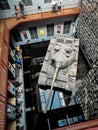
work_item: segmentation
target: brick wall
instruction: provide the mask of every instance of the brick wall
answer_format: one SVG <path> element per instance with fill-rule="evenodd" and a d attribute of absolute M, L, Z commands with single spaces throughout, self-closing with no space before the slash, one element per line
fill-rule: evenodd
<path fill-rule="evenodd" d="M 81 47 L 82 47 L 89 60 L 91 64 L 95 63 L 98 58 L 97 53 L 98 55 L 98 1 L 96 0 L 83 0 L 82 2 L 81 13 L 80 13 L 78 25 L 79 29 L 79 35 Z"/>
<path fill-rule="evenodd" d="M 84 113 L 85 119 L 90 120 L 90 119 L 94 119 L 98 118 L 98 63 L 97 63 L 93 65 L 93 67 L 89 72 L 85 78 L 81 81 L 80 86 L 78 90 L 75 94 L 75 96 L 77 103 L 80 103 Z"/>
<path fill-rule="evenodd" d="M 0 32 L 1 36 L 0 34 L 0 130 L 5 130 L 6 128 L 6 113 L 7 97 L 7 84 L 8 68 L 8 53 L 9 47 L 8 43 L 9 39 L 8 39 L 6 34 L 7 30 L 6 30 L 7 28 L 3 25 L 5 24 L 3 20 L 0 24 L 1 25 Z"/>
<path fill-rule="evenodd" d="M 84 113 L 85 119 L 90 120 L 90 119 L 94 119 L 98 118 L 98 0 L 83 0 L 82 3 L 81 12 L 79 17 L 78 28 L 78 32 L 80 40 L 80 44 L 83 51 L 87 57 L 89 62 L 91 65 L 91 69 L 85 78 L 81 81 L 80 86 L 78 90 L 75 95 L 75 97 L 78 103 L 81 103 L 82 108 Z"/>

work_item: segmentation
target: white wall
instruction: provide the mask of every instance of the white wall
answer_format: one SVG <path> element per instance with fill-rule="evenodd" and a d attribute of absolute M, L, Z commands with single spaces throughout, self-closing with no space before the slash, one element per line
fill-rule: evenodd
<path fill-rule="evenodd" d="M 15 42 L 14 38 L 13 37 L 12 35 L 11 37 L 12 41 L 14 44 L 14 46 L 26 44 L 28 43 L 26 43 L 29 38 L 31 44 L 32 43 L 33 43 L 41 41 L 44 39 L 46 42 L 46 40 L 50 40 L 51 37 L 47 37 L 47 33 L 46 26 L 48 24 L 54 23 L 54 36 L 59 35 L 64 35 L 63 32 L 64 21 L 69 21 L 69 20 L 73 21 L 71 23 L 69 35 L 72 35 L 73 31 L 74 25 L 76 25 L 76 21 L 78 21 L 74 19 L 74 16 L 68 16 L 64 17 L 60 18 L 62 19 L 57 18 L 48 20 L 44 20 L 40 22 L 40 21 L 33 22 L 27 23 L 20 25 L 16 28 L 14 29 L 18 29 L 20 33 L 22 40 L 21 42 Z M 31 26 L 37 26 L 38 38 L 39 39 L 33 39 L 35 40 L 31 39 L 30 33 L 28 29 L 29 27 L 33 27 Z M 39 31 L 40 29 L 44 29 L 45 31 L 45 35 L 41 36 L 40 37 Z M 61 26 L 61 31 L 58 35 L 57 31 L 57 27 L 58 25 Z M 28 37 L 28 39 L 25 39 L 23 33 L 24 32 L 26 32 Z"/>
<path fill-rule="evenodd" d="M 27 6 L 25 9 L 25 14 L 31 14 L 38 13 L 38 6 L 41 6 L 42 10 L 42 12 L 51 11 L 52 10 L 52 6 L 51 3 L 45 4 L 44 5 L 44 0 L 32 0 L 33 5 L 31 6 Z M 9 10 L 1 10 L 0 13 L 0 17 L 3 18 L 14 17 L 15 16 L 13 7 L 14 5 L 18 5 L 18 4 L 20 0 L 8 0 L 8 1 L 10 8 Z M 81 0 L 62 0 L 62 8 L 68 8 L 79 7 L 81 2 Z M 59 0 L 56 1 L 58 2 Z"/>

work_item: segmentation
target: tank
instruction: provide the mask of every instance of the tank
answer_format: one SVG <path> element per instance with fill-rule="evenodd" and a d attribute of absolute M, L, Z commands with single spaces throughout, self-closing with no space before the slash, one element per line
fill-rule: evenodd
<path fill-rule="evenodd" d="M 40 87 L 47 90 L 48 86 L 51 86 L 53 81 L 54 76 L 55 76 L 55 79 L 53 87 L 60 90 L 60 89 L 65 90 L 72 91 L 72 90 L 74 87 L 74 83 L 76 79 L 77 71 L 78 52 L 79 50 L 79 39 L 75 39 L 74 37 L 68 36 L 58 36 L 56 37 L 51 39 L 47 51 L 43 64 L 41 70 L 38 81 L 38 85 L 42 86 Z M 55 75 L 55 73 L 57 73 L 56 76 Z M 58 72 L 55 71 L 57 70 Z"/>
<path fill-rule="evenodd" d="M 75 39 L 74 37 L 68 36 L 57 36 L 59 37 L 52 38 L 50 41 L 49 47 L 48 47 L 46 55 L 42 66 L 41 71 L 39 75 L 38 84 L 41 88 L 46 89 L 48 89 L 50 86 L 50 91 L 46 102 L 45 107 L 43 111 L 45 113 L 47 112 L 50 99 L 52 95 L 52 90 L 55 89 L 58 91 L 63 91 L 72 92 L 73 89 L 74 91 L 76 78 L 77 72 L 77 63 L 78 59 L 79 43 L 79 39 Z"/>

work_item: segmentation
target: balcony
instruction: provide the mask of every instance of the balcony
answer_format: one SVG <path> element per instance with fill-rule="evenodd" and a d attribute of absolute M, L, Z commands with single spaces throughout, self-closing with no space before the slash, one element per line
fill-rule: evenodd
<path fill-rule="evenodd" d="M 8 97 L 15 97 L 16 93 L 15 87 L 8 79 Z"/>
<path fill-rule="evenodd" d="M 15 69 L 11 64 L 9 61 L 8 66 L 9 70 L 11 74 L 11 75 L 15 77 Z"/>
<path fill-rule="evenodd" d="M 9 103 L 7 105 L 7 119 L 12 120 L 16 120 L 16 107 L 13 105 Z"/>
<path fill-rule="evenodd" d="M 10 47 L 9 52 L 10 56 L 9 54 L 9 60 L 11 63 L 14 62 L 15 62 L 15 55 L 11 48 Z M 11 61 L 12 61 L 13 62 L 11 62 Z"/>

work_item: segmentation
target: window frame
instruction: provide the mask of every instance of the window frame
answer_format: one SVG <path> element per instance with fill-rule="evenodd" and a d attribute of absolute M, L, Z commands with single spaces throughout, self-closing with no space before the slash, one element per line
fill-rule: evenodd
<path fill-rule="evenodd" d="M 47 4 L 52 2 L 52 0 L 44 0 L 44 4 Z"/>
<path fill-rule="evenodd" d="M 38 39 L 38 37 L 37 26 L 32 26 L 34 27 L 29 27 L 29 31 L 30 33 L 31 39 Z"/>
<path fill-rule="evenodd" d="M 9 4 L 7 0 L 1 0 L 0 3 L 1 6 L 0 7 L 1 10 L 9 10 L 10 8 Z"/>
<path fill-rule="evenodd" d="M 63 34 L 70 33 L 70 29 L 72 21 L 73 20 L 67 20 L 69 21 L 64 21 Z"/>
<path fill-rule="evenodd" d="M 47 24 L 46 27 L 47 33 L 47 37 L 55 36 L 54 35 L 54 23 L 50 23 L 52 24 Z"/>
<path fill-rule="evenodd" d="M 30 4 L 28 1 L 29 0 L 23 0 L 21 1 L 25 4 L 24 5 L 28 7 L 28 6 L 32 6 L 33 5 L 32 0 L 30 0 Z"/>
<path fill-rule="evenodd" d="M 51 109 L 54 110 L 52 109 L 62 108 L 62 106 L 66 106 L 65 100 L 63 94 L 63 92 L 55 91 L 55 94 L 53 102 Z M 44 110 L 45 105 L 49 94 L 50 90 L 43 90 L 39 89 L 40 97 L 42 110 Z M 54 89 L 52 92 L 52 96 L 54 91 Z M 55 103 L 58 102 L 58 105 Z M 63 96 L 60 96 L 61 95 Z M 51 100 L 50 101 L 51 103 Z M 62 101 L 61 102 L 61 100 L 62 100 Z M 49 106 L 50 108 L 50 105 Z"/>
<path fill-rule="evenodd" d="M 22 40 L 22 38 L 20 34 L 18 29 L 14 30 L 13 29 L 11 33 L 16 43 L 17 42 L 21 42 Z"/>

